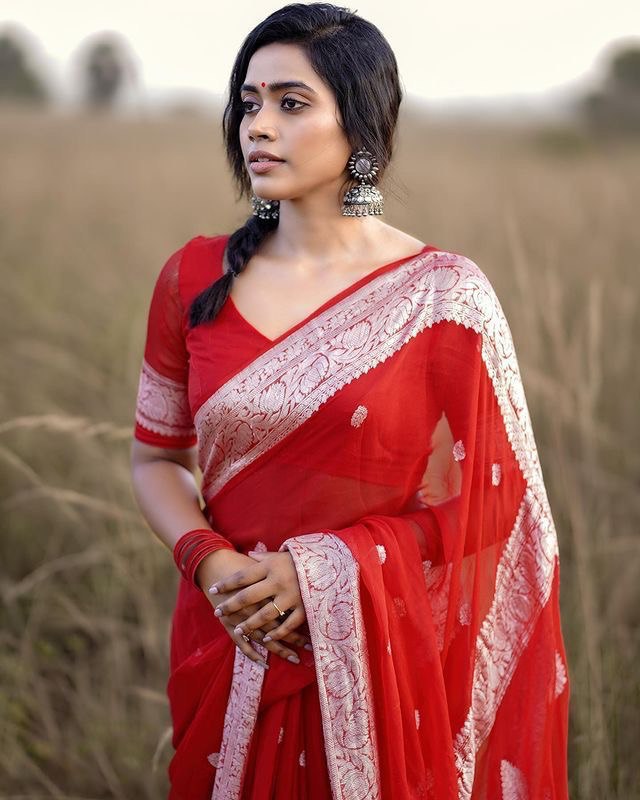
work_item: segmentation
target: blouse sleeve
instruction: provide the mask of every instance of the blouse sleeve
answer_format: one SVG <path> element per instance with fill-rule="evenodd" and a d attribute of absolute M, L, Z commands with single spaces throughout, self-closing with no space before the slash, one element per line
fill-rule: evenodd
<path fill-rule="evenodd" d="M 142 442 L 164 448 L 187 448 L 196 444 L 196 435 L 188 398 L 189 357 L 184 336 L 184 315 L 179 292 L 179 275 L 184 246 L 169 257 L 159 274 L 153 293 L 148 314 L 146 340 L 140 374 L 135 413 L 134 437 Z"/>

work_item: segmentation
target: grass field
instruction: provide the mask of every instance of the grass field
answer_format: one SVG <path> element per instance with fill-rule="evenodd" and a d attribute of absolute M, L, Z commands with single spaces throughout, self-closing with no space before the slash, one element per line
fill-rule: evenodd
<path fill-rule="evenodd" d="M 248 205 L 237 206 L 223 158 L 218 122 L 195 117 L 137 120 L 56 117 L 3 111 L 0 117 L 0 315 L 2 390 L 0 397 L 1 608 L 0 689 L 0 798 L 156 798 L 165 796 L 170 730 L 164 690 L 168 667 L 168 627 L 176 583 L 175 566 L 137 513 L 129 484 L 128 451 L 148 301 L 155 276 L 167 256 L 194 235 L 230 232 L 248 215 Z M 578 134 L 523 129 L 511 131 L 439 124 L 407 115 L 402 118 L 397 157 L 386 185 L 386 221 L 440 247 L 463 253 L 477 262 L 493 282 L 512 327 L 560 543 L 562 614 L 572 682 L 570 772 L 572 800 L 629 800 L 640 795 L 637 744 L 640 739 L 639 605 L 640 559 L 640 383 L 636 347 L 640 339 L 640 144 L 597 146 Z"/>

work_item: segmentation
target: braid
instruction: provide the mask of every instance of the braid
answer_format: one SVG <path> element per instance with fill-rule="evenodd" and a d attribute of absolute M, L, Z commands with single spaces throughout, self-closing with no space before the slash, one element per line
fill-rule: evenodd
<path fill-rule="evenodd" d="M 278 226 L 278 219 L 265 219 L 252 215 L 247 220 L 244 225 L 232 233 L 228 240 L 225 254 L 228 271 L 194 298 L 189 310 L 189 323 L 191 328 L 214 319 L 220 311 L 230 292 L 234 276 L 240 274 L 265 237 Z"/>

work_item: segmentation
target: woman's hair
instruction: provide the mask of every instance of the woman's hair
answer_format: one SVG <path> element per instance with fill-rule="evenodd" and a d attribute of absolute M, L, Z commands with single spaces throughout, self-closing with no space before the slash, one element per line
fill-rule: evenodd
<path fill-rule="evenodd" d="M 242 44 L 233 66 L 229 84 L 229 98 L 223 115 L 222 128 L 226 153 L 238 191 L 237 199 L 250 198 L 252 189 L 239 138 L 239 129 L 244 113 L 241 92 L 251 57 L 259 48 L 275 42 L 297 44 L 303 48 L 314 70 L 334 91 L 344 130 L 353 152 L 364 147 L 376 157 L 380 178 L 392 157 L 394 136 L 402 95 L 396 58 L 388 42 L 376 26 L 347 9 L 327 3 L 293 3 L 276 10 L 250 32 Z M 189 313 L 191 327 L 215 318 L 229 294 L 234 273 L 240 273 L 267 234 L 277 228 L 278 219 L 262 219 L 252 214 L 243 225 L 230 235 L 226 248 L 227 272 L 199 294 L 192 302 Z M 344 190 L 353 180 L 345 166 Z"/>

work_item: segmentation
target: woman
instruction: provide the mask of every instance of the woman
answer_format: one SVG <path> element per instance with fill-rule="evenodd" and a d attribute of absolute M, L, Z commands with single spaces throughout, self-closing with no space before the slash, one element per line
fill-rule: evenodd
<path fill-rule="evenodd" d="M 344 9 L 318 3 L 289 5 L 273 13 L 247 36 L 234 64 L 223 125 L 227 154 L 241 193 L 252 197 L 253 215 L 232 235 L 195 236 L 166 261 L 153 292 L 137 405 L 133 463 L 134 487 L 141 509 L 158 537 L 171 549 L 182 575 L 173 621 L 169 691 L 176 752 L 170 767 L 171 799 L 260 799 L 566 798 L 568 679 L 559 615 L 557 543 L 509 329 L 490 283 L 473 260 L 414 238 L 380 221 L 384 197 L 374 185 L 390 161 L 401 93 L 394 54 L 376 27 Z M 203 512 L 194 477 L 196 464 L 202 471 Z"/>

